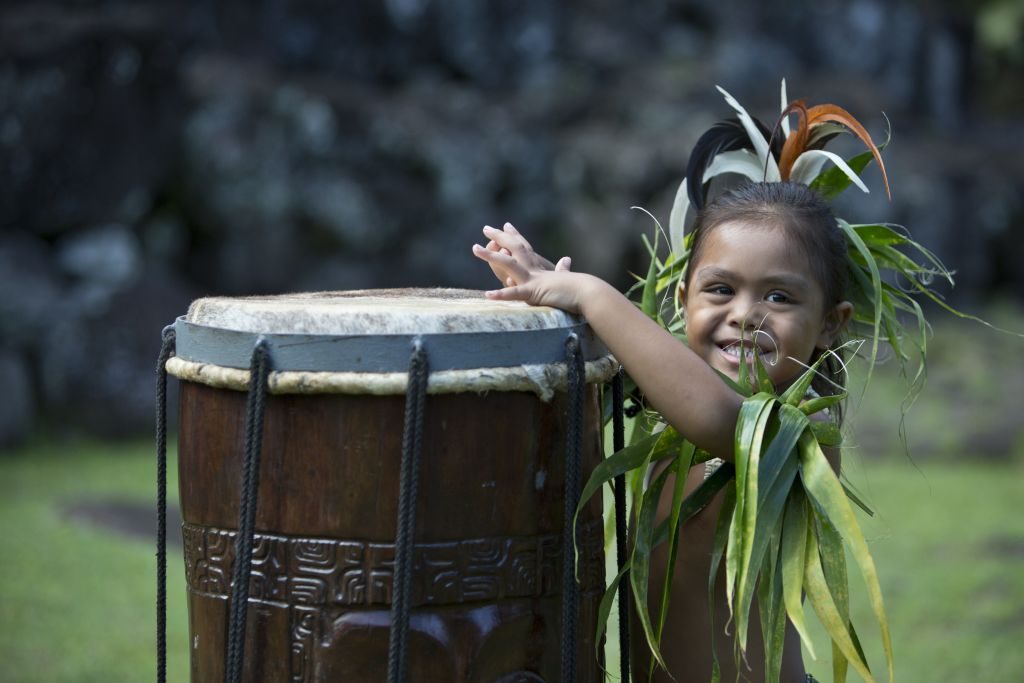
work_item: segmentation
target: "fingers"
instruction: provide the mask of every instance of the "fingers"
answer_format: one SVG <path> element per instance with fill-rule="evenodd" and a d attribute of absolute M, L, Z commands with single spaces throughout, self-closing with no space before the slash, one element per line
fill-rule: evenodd
<path fill-rule="evenodd" d="M 557 266 L 541 255 L 536 253 L 530 244 L 511 223 L 505 223 L 504 228 L 499 230 L 491 226 L 484 226 L 483 231 L 488 241 L 484 249 L 491 253 L 499 253 L 510 257 L 525 272 L 558 270 L 567 271 L 571 269 L 571 259 L 564 257 Z M 501 271 L 509 270 L 509 262 L 501 260 L 488 260 L 489 264 L 501 283 L 506 281 L 506 273 Z"/>
<path fill-rule="evenodd" d="M 510 279 L 516 282 L 521 282 L 529 278 L 529 272 L 510 255 L 500 251 L 495 251 L 487 249 L 475 243 L 472 248 L 474 255 L 490 264 L 493 268 L 498 269 L 507 274 L 505 278 L 499 278 L 506 282 Z"/>
<path fill-rule="evenodd" d="M 488 242 L 485 248 L 492 251 L 499 251 L 508 255 L 511 255 L 511 252 L 507 249 L 499 245 L 493 240 Z"/>
<path fill-rule="evenodd" d="M 520 301 L 525 301 L 529 299 L 529 292 L 527 287 L 521 286 L 511 286 L 503 289 L 486 291 L 485 296 L 490 299 L 495 300 Z"/>
<path fill-rule="evenodd" d="M 532 247 L 526 239 L 510 222 L 506 222 L 503 227 L 505 233 L 518 238 L 524 248 L 532 250 Z"/>
<path fill-rule="evenodd" d="M 486 237 L 514 254 L 517 252 L 532 252 L 532 246 L 510 223 L 506 223 L 504 230 L 499 230 L 490 226 L 485 226 L 482 231 Z"/>

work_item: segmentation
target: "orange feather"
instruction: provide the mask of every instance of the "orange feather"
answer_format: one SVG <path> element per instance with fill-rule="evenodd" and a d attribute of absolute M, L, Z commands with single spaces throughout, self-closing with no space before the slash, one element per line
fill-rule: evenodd
<path fill-rule="evenodd" d="M 803 100 L 795 100 L 789 104 L 780 116 L 780 123 L 787 116 L 794 112 L 798 115 L 798 125 L 787 137 L 781 151 L 778 166 L 781 180 L 785 181 L 789 179 L 790 172 L 795 161 L 805 150 L 808 143 L 809 131 L 808 110 Z M 777 130 L 780 125 L 776 125 Z"/>
<path fill-rule="evenodd" d="M 891 201 L 891 190 L 889 185 L 885 168 L 881 158 L 880 152 L 865 128 L 847 111 L 835 105 L 825 104 L 812 107 L 806 111 L 808 129 L 826 122 L 838 123 L 850 129 L 871 151 L 882 173 L 888 197 Z M 783 165 L 780 160 L 780 172 Z"/>

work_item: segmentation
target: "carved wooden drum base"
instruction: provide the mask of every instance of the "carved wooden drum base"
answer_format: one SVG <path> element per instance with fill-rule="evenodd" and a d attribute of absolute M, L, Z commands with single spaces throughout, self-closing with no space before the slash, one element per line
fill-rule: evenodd
<path fill-rule="evenodd" d="M 274 372 L 266 399 L 244 651 L 243 681 L 302 683 L 385 681 L 387 673 L 405 397 L 371 381 L 374 396 L 352 390 L 354 374 L 336 366 L 321 374 L 314 365 L 346 355 L 391 382 L 396 372 L 377 357 L 393 339 L 380 337 L 369 346 L 376 356 L 350 347 L 351 330 L 331 327 L 344 317 L 330 308 L 311 329 L 306 308 L 294 326 L 266 317 L 288 303 L 269 298 L 258 322 L 268 324 Z M 504 683 L 557 682 L 560 676 L 562 583 L 563 525 L 568 399 L 552 368 L 534 365 L 529 346 L 500 372 L 478 371 L 445 360 L 446 349 L 473 348 L 474 360 L 485 352 L 491 332 L 477 330 L 463 342 L 447 339 L 449 323 L 441 320 L 435 337 L 426 336 L 425 347 L 459 381 L 470 378 L 460 393 L 445 393 L 455 384 L 431 386 L 425 406 L 415 532 L 413 538 L 408 666 L 409 681 Z M 167 369 L 180 378 L 179 477 L 188 597 L 192 682 L 223 682 L 242 464 L 246 438 L 246 394 L 233 384 L 233 374 L 244 373 L 230 356 L 240 323 L 233 317 L 227 332 L 218 332 L 218 320 L 196 319 L 195 306 L 188 323 L 204 326 L 196 332 L 179 320 L 177 359 Z M 580 590 L 575 657 L 578 682 L 602 680 L 594 639 L 604 576 L 601 506 L 598 495 L 581 511 L 576 532 L 577 574 Z M 602 459 L 599 386 L 589 383 L 584 390 L 582 469 L 585 477 Z M 519 373 L 537 391 L 501 390 L 477 381 L 501 374 Z M 455 308 L 477 320 L 478 295 L 463 293 Z M 493 337 L 504 347 L 516 339 L 503 318 Z M 318 304 L 328 309 L 344 297 L 318 294 Z M 561 318 L 544 334 L 561 335 Z M 430 301 L 413 307 L 421 318 Z M 517 319 L 535 312 L 514 308 Z M 568 321 L 583 336 L 580 322 Z M 376 305 L 366 317 L 379 317 Z M 245 305 L 265 306 L 256 298 Z M 549 318 L 552 309 L 536 309 Z"/>
<path fill-rule="evenodd" d="M 558 631 L 560 604 L 561 537 L 554 534 L 532 537 L 501 537 L 415 546 L 413 597 L 413 609 L 409 637 L 412 681 L 557 681 L 559 650 L 545 636 Z M 324 539 L 293 538 L 260 534 L 256 540 L 251 583 L 247 648 L 248 669 L 261 672 L 262 680 L 297 682 L 378 679 L 387 658 L 394 545 Z M 221 680 L 228 597 L 235 532 L 185 524 L 183 529 L 190 608 L 194 671 L 199 680 Z M 579 528 L 582 624 L 596 624 L 595 605 L 603 586 L 602 527 L 594 519 Z M 580 668 L 587 672 L 595 662 Z"/>

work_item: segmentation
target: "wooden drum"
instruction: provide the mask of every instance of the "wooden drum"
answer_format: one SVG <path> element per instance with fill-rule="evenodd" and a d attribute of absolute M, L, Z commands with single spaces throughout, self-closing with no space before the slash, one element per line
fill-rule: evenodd
<path fill-rule="evenodd" d="M 562 540 L 567 417 L 565 339 L 573 331 L 579 336 L 586 365 L 582 466 L 583 480 L 602 457 L 599 388 L 618 368 L 581 320 L 557 310 L 484 299 L 480 293 L 460 290 L 378 290 L 232 299 L 202 298 L 176 324 L 176 354 L 166 366 L 180 381 L 179 475 L 189 613 L 192 682 L 223 681 L 228 612 L 239 510 L 250 357 L 258 338 L 266 339 L 272 361 L 265 404 L 242 680 L 288 682 L 385 681 L 387 670 L 405 398 L 410 352 L 417 339 L 429 360 L 415 529 L 413 537 L 407 660 L 409 681 L 558 681 L 561 652 L 562 555 L 568 550 Z M 594 640 L 598 602 L 605 586 L 600 496 L 593 497 L 577 526 L 579 599 L 576 653 L 578 681 L 601 680 Z"/>

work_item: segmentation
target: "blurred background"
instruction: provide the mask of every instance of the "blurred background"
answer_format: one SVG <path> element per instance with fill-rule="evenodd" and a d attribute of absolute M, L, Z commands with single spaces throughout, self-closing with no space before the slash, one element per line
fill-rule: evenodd
<path fill-rule="evenodd" d="M 13 534 L 0 569 L 0 663 L 0 680 L 138 680 L 152 671 L 150 515 L 154 368 L 161 330 L 199 296 L 404 286 L 491 287 L 491 273 L 468 252 L 484 224 L 516 223 L 541 252 L 626 287 L 648 261 L 640 238 L 654 229 L 641 205 L 665 223 L 692 145 L 712 123 L 733 115 L 713 86 L 721 85 L 770 126 L 778 115 L 780 79 L 787 78 L 789 97 L 840 104 L 883 141 L 890 120 L 893 140 L 884 153 L 894 198 L 888 202 L 877 170 L 867 172 L 871 195 L 848 190 L 836 212 L 854 222 L 893 221 L 904 225 L 958 273 L 949 301 L 1006 329 L 1024 331 L 1024 2 L 1020 0 L 652 0 L 644 3 L 607 0 L 460 0 L 27 2 L 8 0 L 0 8 L 0 518 Z M 930 385 L 902 424 L 900 377 L 882 367 L 869 391 L 854 400 L 847 472 L 878 509 L 871 528 L 894 626 L 899 680 L 1024 680 L 1024 586 L 1024 522 L 1014 512 L 1024 476 L 1024 430 L 1014 400 L 1024 388 L 1021 339 L 935 311 Z M 172 597 L 172 629 L 178 680 L 186 680 L 185 616 Z M 73 619 L 102 620 L 123 636 L 83 637 Z M 811 666 L 824 679 L 828 661 Z M 909 454 L 898 437 L 907 427 Z"/>

